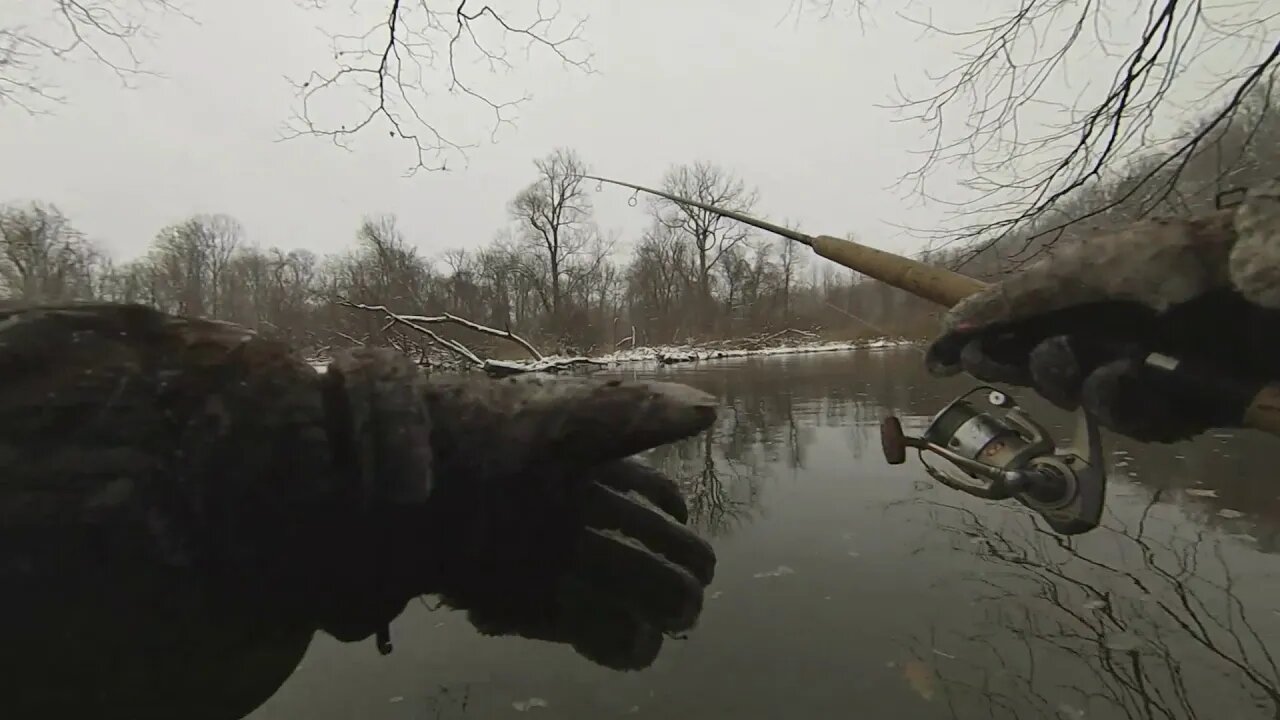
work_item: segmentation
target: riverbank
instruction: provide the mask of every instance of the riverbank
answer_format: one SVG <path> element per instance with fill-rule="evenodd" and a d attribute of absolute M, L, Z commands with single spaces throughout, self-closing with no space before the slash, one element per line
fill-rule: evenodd
<path fill-rule="evenodd" d="M 631 348 L 602 355 L 588 356 L 554 356 L 536 360 L 486 360 L 484 369 L 493 374 L 509 374 L 556 371 L 576 366 L 595 366 L 599 367 L 651 363 L 667 365 L 743 357 L 789 355 L 902 347 L 914 345 L 916 341 L 899 338 L 875 338 L 855 341 L 802 343 L 750 348 L 730 348 L 682 345 Z"/>
<path fill-rule="evenodd" d="M 431 368 L 443 370 L 480 370 L 495 376 L 502 376 L 540 372 L 559 372 L 571 369 L 596 369 L 634 364 L 650 364 L 673 365 L 742 357 L 792 355 L 860 350 L 870 350 L 912 346 L 919 342 L 910 339 L 882 337 L 849 341 L 794 343 L 747 348 L 710 345 L 673 345 L 629 348 L 601 355 L 579 356 L 546 356 L 540 359 L 515 360 L 484 359 L 477 357 L 472 363 L 448 354 L 428 364 Z M 324 357 L 315 357 L 308 362 L 322 372 L 329 361 Z"/>

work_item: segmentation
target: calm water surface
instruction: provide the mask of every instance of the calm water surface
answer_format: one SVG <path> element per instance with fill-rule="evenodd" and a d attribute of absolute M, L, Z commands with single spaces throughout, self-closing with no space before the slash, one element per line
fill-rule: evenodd
<path fill-rule="evenodd" d="M 654 453 L 651 459 L 685 482 L 698 522 L 716 546 L 720 562 L 701 623 L 687 638 L 669 641 L 656 665 L 641 673 L 614 673 L 593 665 L 564 647 L 522 640 L 480 637 L 459 613 L 414 605 L 391 627 L 397 650 L 385 659 L 368 643 L 346 646 L 319 635 L 301 668 L 253 720 L 521 718 L 960 718 L 1280 718 L 1280 472 L 1280 444 L 1253 434 L 1217 433 L 1184 445 L 1145 447 L 1106 438 L 1111 475 L 1106 526 L 1075 541 L 1056 537 L 1016 506 L 986 504 L 929 483 L 916 460 L 888 467 L 879 453 L 877 419 L 891 409 L 909 425 L 923 422 L 970 382 L 927 378 L 913 349 L 727 361 L 625 372 L 628 377 L 658 377 L 684 382 L 719 395 L 724 409 L 712 434 Z M 1024 404 L 1061 432 L 1071 418 L 1023 397 Z"/>

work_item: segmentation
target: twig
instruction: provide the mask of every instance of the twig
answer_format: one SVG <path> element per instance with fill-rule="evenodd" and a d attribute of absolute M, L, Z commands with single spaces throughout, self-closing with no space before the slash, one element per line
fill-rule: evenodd
<path fill-rule="evenodd" d="M 432 335 L 435 334 L 416 326 L 431 324 L 455 324 L 485 334 L 505 339 L 520 345 L 537 361 L 543 361 L 544 357 L 532 344 L 509 330 L 500 330 L 477 323 L 446 312 L 436 316 L 414 315 L 403 315 L 394 313 L 382 305 L 367 305 L 340 299 L 339 304 L 357 309 L 383 313 L 392 321 L 410 326 Z"/>
<path fill-rule="evenodd" d="M 582 365 L 609 365 L 605 361 L 584 357 L 578 357 L 547 359 L 530 344 L 510 331 L 500 331 L 447 313 L 437 316 L 403 315 L 389 310 L 386 306 L 358 303 L 340 297 L 335 301 L 341 306 L 383 314 L 388 320 L 383 331 L 397 324 L 414 329 L 488 374 L 499 377 L 530 372 L 554 372 Z M 525 347 L 534 357 L 533 363 L 511 362 L 482 358 L 460 342 L 443 338 L 429 328 L 427 324 L 455 324 L 480 332 L 511 340 Z"/>
<path fill-rule="evenodd" d="M 338 299 L 337 303 L 342 306 L 373 312 L 383 313 L 388 319 L 390 324 L 401 324 L 411 328 L 425 335 L 439 345 L 446 348 L 480 368 L 484 368 L 486 363 L 468 348 L 460 343 L 442 337 L 427 327 L 397 314 L 382 305 L 370 305 L 355 303 L 345 299 Z"/>
<path fill-rule="evenodd" d="M 360 346 L 364 346 L 365 342 L 359 339 L 347 334 L 336 330 L 334 334 L 353 343 L 354 344 Z"/>
<path fill-rule="evenodd" d="M 521 337 L 513 333 L 509 329 L 501 330 L 479 324 L 469 320 L 454 315 L 450 313 L 444 313 L 436 316 L 430 316 L 408 315 L 402 316 L 405 320 L 426 324 L 437 324 L 452 323 L 482 333 L 505 339 L 520 345 L 536 360 L 541 361 L 545 357 L 533 345 Z"/>

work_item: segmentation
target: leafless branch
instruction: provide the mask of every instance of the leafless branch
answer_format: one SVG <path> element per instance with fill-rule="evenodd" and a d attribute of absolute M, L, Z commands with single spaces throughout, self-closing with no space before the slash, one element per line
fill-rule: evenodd
<path fill-rule="evenodd" d="M 399 318 L 410 322 L 422 324 L 453 324 L 464 327 L 474 331 L 505 339 L 520 345 L 536 360 L 543 360 L 544 356 L 525 339 L 513 333 L 509 330 L 500 330 L 476 323 L 449 313 L 445 313 L 435 316 L 409 315 L 400 315 Z M 364 309 L 378 309 L 376 308 L 360 308 Z"/>
<path fill-rule="evenodd" d="M 355 135 L 377 123 L 388 129 L 390 137 L 403 140 L 413 148 L 414 160 L 407 172 L 447 170 L 450 159 L 467 160 L 467 151 L 477 144 L 460 140 L 440 125 L 438 110 L 428 117 L 427 106 L 435 107 L 443 96 L 460 96 L 487 109 L 493 115 L 489 140 L 494 143 L 500 128 L 514 124 L 516 108 L 530 98 L 526 95 L 497 100 L 466 77 L 464 64 L 480 62 L 492 73 L 514 69 L 509 59 L 510 44 L 522 44 L 527 60 L 536 49 L 560 61 L 562 65 L 592 73 L 591 54 L 581 48 L 585 17 L 562 26 L 559 7 L 547 8 L 544 0 L 520 3 L 517 10 L 499 12 L 490 4 L 479 5 L 463 0 L 446 10 L 430 0 L 391 0 L 386 14 L 363 33 L 332 35 L 332 46 L 336 69 L 324 72 L 312 71 L 304 80 L 294 81 L 300 103 L 281 140 L 309 136 L 324 137 L 346 150 Z M 433 91 L 426 88 L 436 67 L 442 65 L 443 84 Z M 356 115 L 346 115 L 352 97 L 364 106 Z M 327 0 L 311 0 L 312 4 L 323 8 Z"/>
<path fill-rule="evenodd" d="M 614 347 L 617 348 L 622 346 L 623 344 L 630 343 L 632 348 L 634 348 L 636 343 L 636 333 L 634 324 L 631 329 L 631 334 L 628 336 L 623 338 L 615 343 Z"/>
<path fill-rule="evenodd" d="M 125 87 L 131 88 L 136 78 L 144 76 L 158 77 L 159 73 L 146 68 L 137 51 L 137 43 L 154 39 L 148 28 L 155 16 L 175 14 L 194 21 L 175 0 L 43 0 L 41 7 L 52 9 L 52 21 L 34 22 L 0 27 L 0 106 L 11 105 L 31 114 L 44 114 L 49 103 L 62 103 L 65 99 L 41 73 L 41 66 L 47 61 L 63 61 L 88 58 L 109 69 Z M 29 12 L 36 2 L 20 9 Z M 0 22 L 13 22 L 10 16 Z"/>
<path fill-rule="evenodd" d="M 806 13 L 811 13 L 821 20 L 829 20 L 840 14 L 856 17 L 860 26 L 865 27 L 869 20 L 868 12 L 869 8 L 866 0 L 853 0 L 846 2 L 839 0 L 792 0 L 785 15 L 779 21 L 793 16 L 797 24 Z"/>
<path fill-rule="evenodd" d="M 1009 14 L 970 30 L 945 30 L 926 18 L 911 19 L 932 39 L 962 43 L 960 64 L 931 79 L 938 87 L 934 92 L 894 104 L 907 120 L 925 124 L 932 139 L 918 168 L 901 179 L 914 193 L 952 208 L 958 226 L 936 229 L 907 228 L 938 242 L 934 247 L 966 246 L 960 265 L 983 251 L 1015 237 L 1033 250 L 1046 248 L 1071 225 L 1102 215 L 1121 204 L 1136 205 L 1136 220 L 1168 201 L 1186 164 L 1240 114 L 1243 98 L 1272 78 L 1280 52 L 1273 27 L 1276 14 L 1257 1 L 1219 5 L 1173 0 L 1149 0 L 1145 20 L 1136 37 L 1110 38 L 1112 15 L 1121 10 L 1098 0 L 1017 0 Z M 1195 126 L 1171 134 L 1158 129 L 1172 110 L 1185 114 L 1203 111 L 1204 98 L 1191 107 L 1176 108 L 1172 93 L 1179 76 L 1228 42 L 1242 48 L 1238 64 L 1214 82 L 1205 97 L 1228 97 L 1223 109 Z M 1071 63 L 1084 57 L 1116 59 L 1117 71 L 1098 97 L 1086 77 L 1074 103 L 1050 93 L 1056 83 L 1072 87 Z M 944 165 L 961 170 L 964 195 L 957 199 L 936 198 L 925 188 L 925 181 Z M 1086 207 L 1071 200 L 1131 169 L 1136 162 L 1145 165 L 1126 185 L 1127 191 Z M 962 117 L 958 139 L 948 134 L 954 117 Z M 1149 160 L 1154 148 L 1164 148 L 1157 163 Z"/>
<path fill-rule="evenodd" d="M 485 362 L 467 347 L 461 343 L 442 337 L 429 328 L 394 312 L 383 305 L 372 305 L 357 303 L 344 299 L 338 299 L 337 303 L 343 306 L 366 311 L 381 313 L 387 318 L 389 324 L 401 324 L 426 336 L 438 345 L 449 350 L 468 362 L 480 368 L 484 368 Z"/>
<path fill-rule="evenodd" d="M 508 331 L 497 330 L 448 313 L 438 316 L 407 315 L 394 312 L 383 305 L 370 305 L 339 298 L 336 303 L 345 307 L 382 314 L 387 320 L 387 327 L 398 324 L 423 334 L 436 344 L 448 350 L 477 368 L 491 375 L 502 376 L 531 372 L 553 372 L 583 365 L 607 365 L 605 362 L 585 357 L 555 358 L 547 359 L 524 339 Z M 479 332 L 503 338 L 520 345 L 534 357 L 534 363 L 518 363 L 482 358 L 461 342 L 442 337 L 429 328 L 429 324 L 454 324 Z"/>

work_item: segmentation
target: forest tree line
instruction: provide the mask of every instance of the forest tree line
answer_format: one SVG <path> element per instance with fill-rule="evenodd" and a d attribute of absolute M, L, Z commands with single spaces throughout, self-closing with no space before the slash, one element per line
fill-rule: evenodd
<path fill-rule="evenodd" d="M 627 258 L 620 255 L 618 239 L 605 233 L 594 220 L 585 165 L 573 150 L 560 149 L 534 163 L 538 177 L 508 203 L 509 224 L 489 243 L 428 256 L 420 251 L 394 215 L 365 217 L 355 230 L 351 249 L 330 255 L 254 243 L 237 220 L 226 214 L 200 214 L 160 229 L 143 255 L 126 263 L 114 260 L 52 203 L 9 204 L 0 211 L 0 295 L 14 302 L 51 302 L 89 299 L 143 303 L 169 312 L 229 320 L 287 340 L 306 351 L 389 340 L 385 317 L 345 306 L 342 302 L 384 306 L 396 314 L 451 314 L 522 335 L 545 351 L 602 352 L 617 346 L 670 344 L 740 337 L 792 328 L 821 332 L 825 337 L 855 337 L 882 333 L 859 319 L 857 308 L 883 305 L 883 290 L 857 283 L 852 273 L 834 265 L 808 262 L 806 249 L 781 239 L 754 234 L 716 215 L 663 200 L 647 204 L 648 228 L 633 241 Z M 749 212 L 754 209 L 757 195 L 724 169 L 706 162 L 671 168 L 663 183 L 671 192 Z M 485 345 L 484 337 L 452 327 L 438 332 Z"/>
<path fill-rule="evenodd" d="M 420 343 L 387 326 L 383 316 L 345 306 L 341 301 L 378 305 L 403 314 L 449 313 L 520 334 L 547 352 L 605 352 L 617 346 L 670 344 L 741 337 L 791 328 L 817 331 L 829 339 L 879 335 L 926 337 L 936 331 L 938 308 L 821 259 L 794 243 L 758 233 L 717 215 L 655 197 L 645 202 L 649 225 L 621 256 L 618 242 L 595 222 L 584 162 L 573 150 L 560 149 L 535 162 L 537 178 L 508 202 L 508 225 L 489 243 L 428 256 L 420 252 L 392 214 L 365 218 L 355 230 L 351 249 L 328 256 L 253 242 L 233 216 L 218 214 L 193 216 L 159 230 L 144 255 L 127 262 L 115 261 L 53 204 L 9 204 L 0 209 L 0 297 L 25 303 L 89 299 L 144 303 L 166 311 L 234 321 L 312 352 L 359 343 Z M 1092 216 L 1057 229 L 1051 216 L 992 242 L 940 248 L 922 255 L 927 261 L 950 265 L 976 277 L 991 278 L 1016 270 L 1056 245 L 1151 214 L 1184 215 L 1212 210 L 1222 191 L 1249 185 L 1280 173 L 1280 125 L 1270 103 L 1271 82 L 1252 90 L 1230 123 L 1211 124 L 1212 112 L 1190 125 L 1187 133 L 1204 135 L 1195 153 L 1175 163 L 1157 151 L 1074 193 L 1059 206 L 1059 217 Z M 662 186 L 674 194 L 746 213 L 756 211 L 759 197 L 727 169 L 699 161 L 669 169 Z M 495 341 L 453 327 L 441 333 L 496 350 Z"/>

